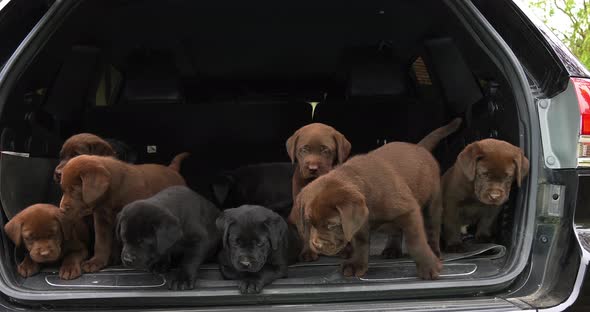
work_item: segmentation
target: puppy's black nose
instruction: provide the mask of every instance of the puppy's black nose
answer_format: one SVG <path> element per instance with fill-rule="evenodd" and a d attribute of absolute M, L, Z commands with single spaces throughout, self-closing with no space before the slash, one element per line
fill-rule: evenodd
<path fill-rule="evenodd" d="M 240 264 L 246 268 L 250 268 L 252 264 L 249 258 L 244 256 L 240 256 L 239 261 Z"/>

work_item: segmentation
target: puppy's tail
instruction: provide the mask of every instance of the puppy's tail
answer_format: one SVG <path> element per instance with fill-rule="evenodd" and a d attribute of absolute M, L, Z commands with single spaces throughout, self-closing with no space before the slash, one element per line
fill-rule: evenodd
<path fill-rule="evenodd" d="M 175 156 L 168 167 L 178 172 L 180 172 L 180 169 L 182 161 L 188 157 L 189 155 L 190 157 L 190 153 L 186 152 L 184 152 Z"/>
<path fill-rule="evenodd" d="M 425 137 L 419 142 L 416 144 L 423 147 L 432 152 L 436 147 L 439 143 L 442 140 L 451 134 L 457 131 L 462 122 L 462 118 L 454 118 L 450 123 L 435 130 L 429 134 Z"/>

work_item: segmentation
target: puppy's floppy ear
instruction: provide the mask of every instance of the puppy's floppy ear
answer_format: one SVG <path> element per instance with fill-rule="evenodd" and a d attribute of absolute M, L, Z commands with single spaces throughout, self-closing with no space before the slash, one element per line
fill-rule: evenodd
<path fill-rule="evenodd" d="M 87 168 L 85 171 L 81 172 L 80 177 L 82 181 L 82 194 L 83 200 L 86 204 L 91 205 L 95 203 L 99 199 L 106 193 L 110 185 L 111 181 L 111 175 L 109 171 L 101 164 L 97 164 Z"/>
<path fill-rule="evenodd" d="M 458 155 L 456 163 L 470 182 L 475 179 L 477 163 L 484 154 L 477 142 L 475 142 L 470 144 Z"/>
<path fill-rule="evenodd" d="M 178 241 L 182 238 L 183 234 L 179 219 L 166 211 L 166 213 L 163 213 L 161 217 L 161 221 L 157 227 L 155 228 L 157 244 L 157 250 L 160 255 L 162 255 Z"/>
<path fill-rule="evenodd" d="M 339 212 L 344 235 L 346 240 L 349 242 L 351 242 L 354 236 L 368 221 L 369 211 L 364 199 L 363 195 L 359 193 L 354 195 L 356 198 L 351 201 L 346 201 L 345 203 L 337 205 L 336 208 Z"/>
<path fill-rule="evenodd" d="M 22 241 L 21 237 L 21 233 L 22 227 L 24 221 L 21 216 L 17 215 L 12 219 L 4 226 L 4 230 L 8 237 L 14 242 L 15 246 L 19 247 L 20 246 Z"/>
<path fill-rule="evenodd" d="M 305 228 L 305 215 L 303 203 L 300 193 L 296 197 L 293 202 L 293 205 L 288 219 L 290 223 L 295 225 L 300 237 L 304 238 Z"/>
<path fill-rule="evenodd" d="M 228 209 L 224 211 L 222 211 L 218 218 L 216 220 L 216 226 L 218 230 L 222 233 L 222 243 L 224 248 L 228 247 L 229 231 L 230 226 L 233 222 L 233 220 L 229 215 L 228 211 L 234 209 L 232 208 L 233 209 Z"/>
<path fill-rule="evenodd" d="M 293 164 L 294 163 L 295 163 L 296 158 L 296 154 L 297 142 L 299 138 L 300 132 L 298 129 L 287 141 L 286 144 L 286 148 L 289 156 Z"/>
<path fill-rule="evenodd" d="M 272 249 L 276 251 L 280 246 L 281 241 L 283 241 L 285 233 L 287 232 L 287 225 L 285 221 L 277 214 L 273 212 L 269 211 L 269 217 L 265 220 L 264 224 L 267 228 Z"/>
<path fill-rule="evenodd" d="M 336 143 L 337 155 L 337 160 L 338 164 L 340 164 L 344 163 L 347 159 L 350 153 L 351 149 L 351 143 L 347 140 L 343 134 L 335 130 L 333 136 Z"/>
<path fill-rule="evenodd" d="M 124 214 L 123 210 L 117 214 L 116 218 L 116 222 L 115 231 L 116 238 L 120 243 L 122 240 L 121 235 L 120 230 L 121 232 L 121 223 L 125 221 Z"/>
<path fill-rule="evenodd" d="M 519 148 L 517 148 L 516 154 L 514 160 L 516 167 L 516 178 L 517 186 L 521 188 L 522 181 L 527 175 L 529 171 L 529 161 L 524 155 L 523 151 Z"/>

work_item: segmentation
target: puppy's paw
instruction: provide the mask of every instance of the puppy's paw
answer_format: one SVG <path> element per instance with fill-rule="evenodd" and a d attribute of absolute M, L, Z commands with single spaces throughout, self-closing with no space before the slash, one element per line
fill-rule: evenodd
<path fill-rule="evenodd" d="M 389 259 L 391 259 L 400 258 L 403 254 L 401 249 L 396 247 L 388 247 L 383 250 L 381 254 L 384 258 Z"/>
<path fill-rule="evenodd" d="M 245 279 L 247 280 L 242 280 L 240 281 L 238 286 L 241 294 L 257 294 L 261 292 L 264 286 L 264 285 L 261 280 L 249 279 Z"/>
<path fill-rule="evenodd" d="M 82 269 L 79 263 L 69 263 L 71 264 L 64 263 L 60 268 L 59 275 L 61 279 L 68 280 L 75 279 L 81 276 Z"/>
<path fill-rule="evenodd" d="M 99 271 L 107 265 L 106 261 L 94 257 L 82 263 L 81 267 L 83 272 L 87 273 L 91 273 Z"/>
<path fill-rule="evenodd" d="M 304 262 L 309 262 L 318 260 L 319 256 L 318 254 L 310 250 L 309 250 L 301 253 L 299 259 Z"/>
<path fill-rule="evenodd" d="M 465 252 L 465 248 L 462 243 L 456 243 L 454 244 L 450 244 L 446 246 L 445 251 L 449 253 L 460 253 Z"/>
<path fill-rule="evenodd" d="M 195 288 L 197 278 L 195 277 L 197 276 L 192 276 L 188 274 L 181 271 L 176 275 L 176 277 L 171 279 L 171 281 L 169 285 L 169 289 L 174 290 L 181 291 L 186 290 L 190 290 Z"/>
<path fill-rule="evenodd" d="M 26 259 L 20 263 L 17 267 L 17 272 L 23 277 L 29 277 L 34 275 L 38 273 L 40 269 L 40 267 L 38 263 Z"/>
<path fill-rule="evenodd" d="M 423 261 L 419 263 L 416 263 L 417 269 L 417 273 L 420 278 L 426 280 L 434 280 L 438 278 L 442 269 L 442 264 L 438 258 L 434 256 L 427 261 Z"/>
<path fill-rule="evenodd" d="M 355 276 L 357 277 L 361 277 L 365 275 L 368 269 L 368 263 L 361 263 L 350 261 L 344 261 L 341 266 L 342 274 L 347 277 Z"/>

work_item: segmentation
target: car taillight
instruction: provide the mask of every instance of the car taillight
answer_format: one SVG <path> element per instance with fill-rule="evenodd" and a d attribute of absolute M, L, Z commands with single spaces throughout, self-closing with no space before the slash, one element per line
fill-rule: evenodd
<path fill-rule="evenodd" d="M 580 132 L 578 148 L 578 166 L 583 166 L 585 167 L 590 166 L 590 79 L 584 78 L 570 78 L 575 88 L 581 117 Z"/>

